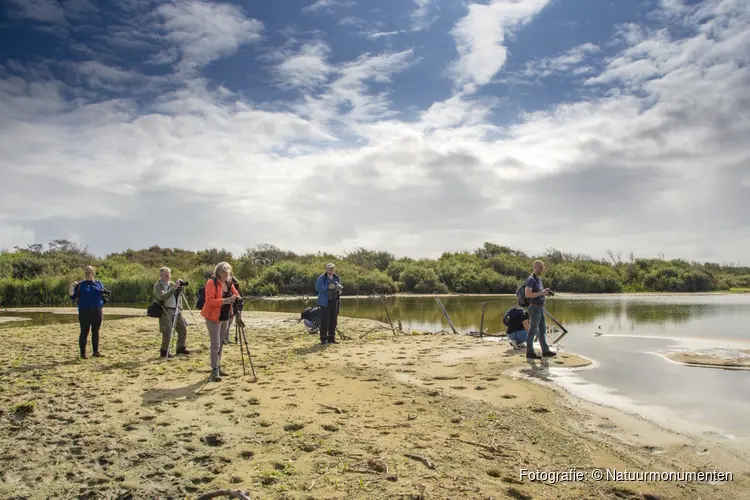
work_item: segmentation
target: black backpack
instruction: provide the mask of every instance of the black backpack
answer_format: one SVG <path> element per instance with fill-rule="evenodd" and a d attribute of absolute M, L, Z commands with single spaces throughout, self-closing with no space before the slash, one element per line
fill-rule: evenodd
<path fill-rule="evenodd" d="M 531 305 L 530 300 L 526 298 L 525 294 L 526 282 L 525 282 L 517 289 L 516 294 L 518 301 L 518 305 L 522 307 L 527 307 Z M 538 279 L 533 275 L 529 276 L 534 278 L 538 283 Z"/>
<path fill-rule="evenodd" d="M 198 289 L 196 296 L 196 304 L 195 308 L 201 311 L 205 303 L 205 284 Z M 215 276 L 211 279 L 213 279 L 215 286 L 218 286 L 218 280 Z"/>

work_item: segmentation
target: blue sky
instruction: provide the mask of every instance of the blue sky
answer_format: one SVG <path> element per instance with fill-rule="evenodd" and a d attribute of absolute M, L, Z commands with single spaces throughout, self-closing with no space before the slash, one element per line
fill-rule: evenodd
<path fill-rule="evenodd" d="M 750 233 L 745 215 L 750 207 L 749 94 L 750 6 L 743 0 L 680 1 L 508 0 L 461 2 L 450 0 L 396 0 L 183 1 L 7 0 L 0 12 L 0 205 L 0 248 L 64 238 L 76 240 L 99 254 L 156 244 L 188 248 L 223 247 L 238 252 L 264 241 L 297 251 L 343 251 L 358 246 L 386 249 L 400 255 L 435 256 L 446 250 L 472 249 L 489 240 L 537 254 L 550 247 L 602 257 L 607 251 L 748 264 Z"/>

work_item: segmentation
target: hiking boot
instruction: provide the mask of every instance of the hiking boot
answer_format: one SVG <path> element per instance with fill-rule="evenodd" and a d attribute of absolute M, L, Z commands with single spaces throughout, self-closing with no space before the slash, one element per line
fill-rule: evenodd
<path fill-rule="evenodd" d="M 328 342 L 330 344 L 339 344 L 339 343 L 335 338 L 333 339 L 329 339 Z"/>
<path fill-rule="evenodd" d="M 556 352 L 548 351 L 549 352 L 545 352 L 541 355 L 544 357 L 554 357 L 556 356 Z"/>
<path fill-rule="evenodd" d="M 214 382 L 218 382 L 222 380 L 218 369 L 215 369 L 214 371 L 213 369 L 210 377 L 210 381 Z"/>
<path fill-rule="evenodd" d="M 101 353 L 97 352 L 92 354 L 94 355 L 92 356 L 97 357 L 104 357 Z"/>
<path fill-rule="evenodd" d="M 541 359 L 541 356 L 540 356 L 534 352 L 532 353 L 527 353 L 526 356 L 527 359 Z"/>
<path fill-rule="evenodd" d="M 87 357 L 85 353 L 81 353 L 80 355 L 80 359 L 87 359 Z"/>
<path fill-rule="evenodd" d="M 176 350 L 176 355 L 189 355 L 190 353 L 185 347 L 181 347 Z"/>
<path fill-rule="evenodd" d="M 509 342 L 512 347 L 514 350 L 518 350 L 519 348 L 519 347 L 518 343 L 514 340 L 510 340 Z"/>
<path fill-rule="evenodd" d="M 167 356 L 167 351 L 162 349 L 160 349 L 160 357 L 162 358 L 166 358 Z"/>

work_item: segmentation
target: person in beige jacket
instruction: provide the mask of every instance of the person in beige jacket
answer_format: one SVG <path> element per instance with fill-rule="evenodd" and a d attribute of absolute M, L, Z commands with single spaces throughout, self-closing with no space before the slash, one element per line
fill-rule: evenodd
<path fill-rule="evenodd" d="M 154 294 L 164 310 L 164 314 L 159 317 L 159 328 L 162 335 L 162 341 L 160 351 L 160 356 L 164 358 L 167 354 L 169 348 L 170 334 L 175 317 L 177 305 L 177 300 L 175 293 L 182 288 L 182 283 L 179 281 L 175 283 L 171 281 L 171 270 L 167 267 L 160 268 L 160 279 L 154 284 Z M 186 355 L 190 353 L 186 348 L 186 340 L 187 334 L 186 323 L 181 313 L 178 313 L 175 329 L 178 334 L 176 355 Z"/>

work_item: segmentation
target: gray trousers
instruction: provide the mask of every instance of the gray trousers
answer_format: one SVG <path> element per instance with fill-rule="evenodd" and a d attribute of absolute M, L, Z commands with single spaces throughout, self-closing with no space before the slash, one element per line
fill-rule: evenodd
<path fill-rule="evenodd" d="M 220 360 L 222 351 L 223 343 L 222 341 L 229 325 L 229 321 L 223 321 L 215 322 L 207 319 L 205 320 L 210 340 L 210 357 L 211 369 L 215 370 L 219 368 Z"/>
<path fill-rule="evenodd" d="M 169 347 L 170 332 L 174 318 L 174 310 L 165 309 L 165 313 L 159 318 L 159 328 L 162 335 L 162 339 L 161 350 L 167 351 Z M 182 318 L 182 314 L 180 313 L 177 318 L 175 329 L 177 333 L 177 349 L 184 348 L 186 347 L 186 339 L 187 333 L 185 320 Z"/>

